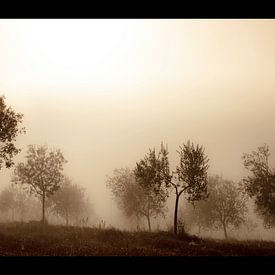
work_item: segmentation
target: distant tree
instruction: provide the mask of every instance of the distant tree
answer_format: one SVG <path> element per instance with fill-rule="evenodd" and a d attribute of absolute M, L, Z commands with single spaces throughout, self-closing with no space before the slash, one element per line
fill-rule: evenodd
<path fill-rule="evenodd" d="M 183 144 L 183 145 L 178 152 L 180 157 L 180 163 L 177 167 L 174 173 L 174 177 L 168 182 L 167 187 L 171 187 L 175 189 L 176 198 L 175 202 L 174 219 L 174 233 L 177 234 L 178 228 L 178 208 L 180 196 L 184 193 L 188 201 L 192 202 L 204 199 L 206 199 L 208 195 L 207 190 L 207 171 L 209 167 L 208 162 L 209 160 L 205 154 L 202 146 L 192 144 L 188 140 L 187 144 Z"/>
<path fill-rule="evenodd" d="M 59 188 L 62 181 L 64 177 L 62 173 L 63 169 L 63 165 L 66 161 L 62 154 L 60 150 L 51 150 L 50 152 L 46 146 L 39 146 L 29 145 L 28 150 L 26 156 L 26 163 L 19 163 L 14 170 L 13 181 L 16 184 L 23 184 L 29 186 L 30 192 L 41 198 L 42 204 L 42 223 L 45 224 L 45 200 L 56 192 Z"/>
<path fill-rule="evenodd" d="M 106 184 L 111 191 L 114 199 L 125 216 L 129 218 L 133 216 L 136 217 L 137 223 L 137 227 L 139 227 L 140 218 L 148 216 L 148 212 L 145 209 L 147 204 L 146 201 L 146 195 L 142 188 L 138 185 L 134 175 L 133 171 L 128 168 L 123 168 L 119 169 L 115 169 L 112 177 L 108 177 Z"/>
<path fill-rule="evenodd" d="M 146 216 L 148 223 L 149 230 L 151 231 L 151 222 L 150 220 L 151 216 L 165 215 L 165 204 L 168 196 L 168 192 L 166 186 L 170 180 L 169 164 L 168 159 L 168 149 L 161 144 L 161 149 L 157 154 L 155 149 L 150 149 L 148 154 L 145 155 L 144 159 L 143 159 L 137 163 L 134 172 L 135 177 L 138 184 L 141 187 L 142 191 L 145 195 L 145 199 L 146 203 L 143 209 L 144 213 Z"/>
<path fill-rule="evenodd" d="M 13 186 L 9 186 L 3 190 L 0 194 L 0 208 L 1 212 L 6 212 L 10 210 L 11 212 L 11 220 L 14 221 L 14 212 L 17 207 L 18 207 L 16 199 L 16 193 L 14 188 L 11 187 Z"/>
<path fill-rule="evenodd" d="M 224 235 L 227 240 L 228 235 L 227 231 L 228 227 L 238 228 L 246 222 L 245 215 L 247 211 L 246 200 L 247 202 L 247 197 L 241 192 L 239 187 L 231 181 L 225 180 L 218 176 L 213 177 L 209 177 L 208 186 L 209 196 L 207 200 L 194 203 L 196 222 L 199 226 L 206 228 L 211 228 L 215 227 L 218 229 L 223 229 Z"/>
<path fill-rule="evenodd" d="M 265 227 L 273 227 L 275 224 L 275 171 L 270 168 L 268 161 L 270 155 L 268 146 L 266 145 L 257 148 L 259 149 L 249 154 L 243 154 L 244 167 L 251 172 L 251 175 L 244 178 L 243 181 L 243 186 L 248 195 L 255 200 L 256 208 L 257 213 L 263 218 Z"/>
<path fill-rule="evenodd" d="M 14 221 L 15 219 L 15 211 L 17 211 L 20 215 L 22 220 L 25 213 L 26 212 L 28 195 L 25 191 L 12 184 L 8 186 L 0 193 L 0 211 L 4 212 L 11 211 L 11 220 Z"/>
<path fill-rule="evenodd" d="M 51 198 L 51 200 L 53 203 L 52 211 L 60 216 L 65 219 L 66 223 L 66 225 L 69 225 L 70 220 L 72 217 L 76 217 L 80 216 L 82 212 L 84 212 L 86 207 L 86 203 L 84 189 L 75 184 L 73 184 L 71 180 L 67 177 L 65 177 L 59 189 Z"/>
<path fill-rule="evenodd" d="M 212 227 L 213 226 L 212 222 L 209 218 L 209 214 L 210 212 L 208 208 L 207 201 L 203 200 L 199 200 L 201 201 L 191 202 L 185 201 L 185 202 L 184 206 L 179 209 L 179 216 L 182 221 L 184 228 L 187 232 L 191 230 L 192 228 L 197 227 L 198 231 L 197 234 L 200 235 L 202 229 L 207 229 Z"/>
<path fill-rule="evenodd" d="M 13 160 L 14 156 L 18 154 L 21 151 L 15 145 L 16 137 L 20 134 L 25 132 L 25 128 L 19 128 L 19 124 L 22 123 L 23 114 L 17 113 L 10 108 L 12 107 L 7 107 L 5 103 L 5 97 L 0 95 L 0 170 L 4 164 L 6 168 L 10 168 L 14 164 Z"/>

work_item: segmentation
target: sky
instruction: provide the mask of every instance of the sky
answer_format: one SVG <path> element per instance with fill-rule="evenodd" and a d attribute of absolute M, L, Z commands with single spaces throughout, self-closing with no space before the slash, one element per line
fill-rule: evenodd
<path fill-rule="evenodd" d="M 27 133 L 18 137 L 17 143 L 23 150 L 14 160 L 23 162 L 27 144 L 42 144 L 61 149 L 68 162 L 65 168 L 66 174 L 86 189 L 98 215 L 109 222 L 113 222 L 113 203 L 105 184 L 107 176 L 116 168 L 132 167 L 153 147 L 159 148 L 161 141 L 168 144 L 171 167 L 177 166 L 178 158 L 176 151 L 180 145 L 188 140 L 203 145 L 210 160 L 210 172 L 238 182 L 245 174 L 241 157 L 243 153 L 250 152 L 265 143 L 270 146 L 271 153 L 275 156 L 275 109 L 275 20 L 210 20 L 112 19 L 14 19 L 10 20 L 2 19 L 0 25 L 0 94 L 5 95 L 7 104 L 15 110 L 24 114 L 24 123 Z M 0 173 L 1 188 L 9 183 L 12 170 L 2 169 Z M 271 158 L 271 163 L 275 168 L 275 158 Z"/>

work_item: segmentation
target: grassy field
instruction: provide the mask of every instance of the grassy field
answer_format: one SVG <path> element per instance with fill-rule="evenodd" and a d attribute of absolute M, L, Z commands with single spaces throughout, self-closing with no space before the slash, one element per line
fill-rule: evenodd
<path fill-rule="evenodd" d="M 106 229 L 71 227 L 50 225 L 46 226 L 35 225 L 26 223 L 4 223 L 0 225 L 0 255 L 3 256 L 275 256 L 275 242 L 257 241 L 225 241 L 209 239 L 201 239 L 194 236 L 185 235 L 175 236 L 171 233 L 165 232 L 133 232 L 121 231 L 113 229 Z"/>

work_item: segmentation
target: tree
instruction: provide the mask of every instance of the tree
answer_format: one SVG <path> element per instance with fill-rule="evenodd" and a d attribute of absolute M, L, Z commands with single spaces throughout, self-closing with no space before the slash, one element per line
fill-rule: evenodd
<path fill-rule="evenodd" d="M 218 229 L 223 229 L 224 235 L 227 240 L 228 236 L 227 230 L 229 226 L 234 228 L 238 228 L 245 223 L 245 213 L 247 212 L 247 208 L 246 204 L 247 198 L 241 191 L 240 193 L 240 189 L 233 181 L 225 180 L 218 176 L 213 177 L 209 177 L 208 184 L 208 188 L 209 196 L 207 200 L 195 202 L 194 205 L 195 210 L 194 210 L 196 218 L 195 220 L 198 225 L 205 228 L 210 228 L 215 227 Z"/>
<path fill-rule="evenodd" d="M 180 196 L 185 193 L 189 202 L 192 202 L 207 198 L 208 195 L 207 190 L 207 171 L 209 167 L 208 164 L 209 159 L 205 156 L 204 149 L 202 146 L 192 144 L 188 140 L 187 144 L 183 144 L 179 151 L 177 151 L 180 157 L 180 163 L 177 167 L 174 173 L 174 181 L 172 178 L 168 181 L 167 188 L 172 186 L 175 190 L 176 198 L 175 202 L 174 219 L 174 233 L 177 234 L 178 228 L 178 207 Z"/>
<path fill-rule="evenodd" d="M 16 137 L 20 134 L 25 132 L 25 128 L 19 128 L 19 124 L 22 123 L 23 114 L 17 113 L 10 108 L 12 107 L 7 107 L 5 103 L 5 97 L 0 95 L 0 170 L 4 164 L 7 169 L 14 165 L 13 159 L 15 155 L 16 155 L 21 151 L 15 145 Z"/>
<path fill-rule="evenodd" d="M 21 220 L 22 220 L 27 208 L 27 201 L 28 197 L 25 191 L 12 184 L 8 186 L 0 193 L 0 209 L 3 213 L 4 212 L 11 210 L 11 219 L 13 222 L 15 218 L 15 212 L 17 209 L 21 216 Z"/>
<path fill-rule="evenodd" d="M 14 209 L 18 207 L 16 199 L 16 194 L 15 189 L 11 186 L 9 186 L 3 190 L 0 195 L 0 209 L 2 212 L 6 212 L 10 210 L 11 210 L 11 220 L 14 221 Z"/>
<path fill-rule="evenodd" d="M 151 224 L 150 217 L 152 216 L 165 215 L 165 205 L 168 195 L 167 191 L 166 186 L 170 180 L 169 164 L 168 159 L 168 149 L 161 144 L 161 149 L 157 154 L 155 149 L 150 149 L 148 154 L 145 155 L 144 159 L 143 159 L 137 163 L 134 172 L 135 177 L 138 184 L 142 189 L 145 195 L 146 202 L 145 207 L 143 210 L 148 222 L 149 231 L 151 231 Z"/>
<path fill-rule="evenodd" d="M 256 208 L 257 213 L 263 218 L 265 227 L 271 227 L 275 225 L 275 171 L 270 168 L 268 160 L 270 155 L 269 151 L 269 147 L 266 145 L 264 145 L 260 147 L 259 146 L 257 151 L 253 151 L 252 153 L 248 154 L 243 154 L 244 167 L 251 172 L 252 175 L 248 176 L 243 179 L 243 187 L 249 196 L 255 200 Z"/>
<path fill-rule="evenodd" d="M 66 225 L 69 225 L 70 218 L 74 217 L 78 217 L 84 210 L 85 212 L 86 203 L 85 198 L 84 189 L 75 184 L 73 184 L 71 180 L 67 177 L 65 177 L 59 189 L 51 198 L 51 199 L 53 203 L 52 211 L 54 212 L 66 220 Z"/>
<path fill-rule="evenodd" d="M 30 192 L 41 198 L 42 204 L 42 223 L 45 224 L 45 200 L 56 192 L 59 188 L 64 176 L 62 173 L 63 169 L 63 165 L 66 161 L 62 154 L 60 150 L 48 150 L 47 146 L 39 146 L 29 145 L 28 150 L 26 156 L 26 163 L 19 163 L 16 167 L 14 171 L 13 182 L 17 184 L 19 183 L 26 185 L 30 188 Z"/>
<path fill-rule="evenodd" d="M 199 200 L 201 201 L 191 202 L 185 201 L 185 202 L 184 206 L 179 209 L 179 216 L 182 221 L 183 219 L 184 230 L 189 231 L 196 226 L 198 230 L 198 235 L 200 235 L 202 229 L 212 228 L 210 227 L 213 225 L 212 223 L 208 217 L 210 212 L 208 208 L 205 200 Z"/>
<path fill-rule="evenodd" d="M 115 169 L 112 177 L 108 177 L 106 184 L 111 191 L 114 199 L 125 216 L 129 218 L 133 216 L 136 217 L 137 223 L 137 227 L 139 228 L 140 217 L 148 217 L 148 212 L 146 211 L 147 201 L 146 195 L 144 191 L 141 187 L 137 182 L 133 171 L 128 168 L 122 168 L 120 169 Z"/>

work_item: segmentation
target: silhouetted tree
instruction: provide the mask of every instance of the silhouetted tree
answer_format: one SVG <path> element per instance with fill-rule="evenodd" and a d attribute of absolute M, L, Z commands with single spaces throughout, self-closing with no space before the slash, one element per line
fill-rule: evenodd
<path fill-rule="evenodd" d="M 188 140 L 187 144 L 183 144 L 183 145 L 178 152 L 180 157 L 180 164 L 177 168 L 173 178 L 168 182 L 167 186 L 170 187 L 172 186 L 175 190 L 176 198 L 175 202 L 174 219 L 174 233 L 177 234 L 178 228 L 178 210 L 179 198 L 184 192 L 188 201 L 192 202 L 207 198 L 208 195 L 207 190 L 207 171 L 209 167 L 208 164 L 208 159 L 204 152 L 204 148 L 201 146 L 192 144 Z"/>
<path fill-rule="evenodd" d="M 68 225 L 71 217 L 76 217 L 81 215 L 81 213 L 85 211 L 86 203 L 85 199 L 84 188 L 82 188 L 75 184 L 73 184 L 71 180 L 67 177 L 65 177 L 59 189 L 51 198 L 51 199 L 53 203 L 52 211 L 60 216 L 65 219 L 66 223 L 66 225 Z"/>
<path fill-rule="evenodd" d="M 21 151 L 16 147 L 14 143 L 18 134 L 26 132 L 24 128 L 19 128 L 19 124 L 22 123 L 23 114 L 14 112 L 11 108 L 6 106 L 5 101 L 5 97 L 0 95 L 0 170 L 4 164 L 6 168 L 10 168 L 13 164 L 14 166 L 13 157 Z"/>
<path fill-rule="evenodd" d="M 60 150 L 51 150 L 50 152 L 46 146 L 39 146 L 29 145 L 28 150 L 26 156 L 26 163 L 19 163 L 16 167 L 14 171 L 13 182 L 17 184 L 21 184 L 28 185 L 32 193 L 41 198 L 42 202 L 42 223 L 45 224 L 45 200 L 56 192 L 59 188 L 64 176 L 62 173 L 63 169 L 63 165 L 66 161 L 62 154 Z"/>
<path fill-rule="evenodd" d="M 146 204 L 143 210 L 148 222 L 148 227 L 151 232 L 151 224 L 150 219 L 151 215 L 156 216 L 165 214 L 165 205 L 168 195 L 167 191 L 166 186 L 170 180 L 169 164 L 167 154 L 168 156 L 168 149 L 161 144 L 161 149 L 157 154 L 155 149 L 150 149 L 148 154 L 145 155 L 144 159 L 143 159 L 137 163 L 134 172 L 135 177 L 138 184 L 142 189 L 145 195 Z"/>
<path fill-rule="evenodd" d="M 275 171 L 270 169 L 268 161 L 270 155 L 268 145 L 263 145 L 265 146 L 258 147 L 258 151 L 254 151 L 250 154 L 243 154 L 244 167 L 251 172 L 252 175 L 248 176 L 243 179 L 243 186 L 248 195 L 255 200 L 256 207 L 256 211 L 263 217 L 265 227 L 271 227 L 275 225 Z"/>

